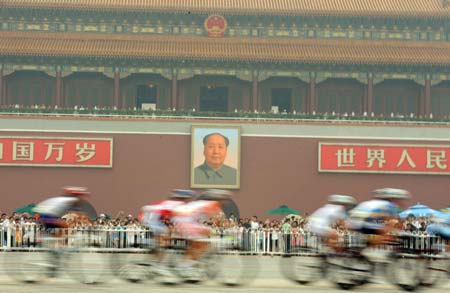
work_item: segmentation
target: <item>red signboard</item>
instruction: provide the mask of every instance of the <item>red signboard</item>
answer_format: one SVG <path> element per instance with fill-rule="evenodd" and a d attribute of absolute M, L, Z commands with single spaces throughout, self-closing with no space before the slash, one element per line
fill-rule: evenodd
<path fill-rule="evenodd" d="M 414 145 L 392 144 L 364 144 L 342 143 L 319 143 L 319 164 L 318 168 L 319 172 L 369 173 L 417 174 L 431 174 L 450 175 L 450 145 Z"/>
<path fill-rule="evenodd" d="M 100 138 L 46 137 L 0 137 L 0 166 L 32 166 L 55 167 L 89 167 L 112 168 L 112 138 Z"/>

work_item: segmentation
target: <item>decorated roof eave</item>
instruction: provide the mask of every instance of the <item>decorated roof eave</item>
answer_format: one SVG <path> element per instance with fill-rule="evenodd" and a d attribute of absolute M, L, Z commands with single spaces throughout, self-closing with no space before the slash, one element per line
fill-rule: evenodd
<path fill-rule="evenodd" d="M 156 11 L 141 10 L 133 11 L 104 10 L 100 11 L 92 10 L 86 10 L 84 15 L 79 11 L 75 10 L 61 11 L 52 11 L 40 9 L 35 11 L 31 11 L 28 16 L 37 17 L 36 12 L 41 12 L 40 17 L 49 17 L 53 16 L 62 19 L 65 17 L 73 19 L 98 17 L 107 18 L 113 21 L 118 21 L 118 19 L 127 19 L 131 18 L 136 19 L 145 20 L 152 17 L 157 17 L 161 20 L 167 20 L 173 22 L 177 17 L 181 21 L 189 21 L 189 15 L 195 15 L 199 18 L 205 18 L 209 15 L 219 14 L 223 16 L 228 20 L 234 17 L 236 21 L 255 23 L 282 23 L 290 22 L 297 23 L 311 23 L 311 25 L 318 23 L 332 24 L 333 23 L 342 24 L 343 22 L 361 25 L 379 25 L 394 24 L 398 25 L 399 19 L 404 26 L 431 26 L 436 25 L 441 27 L 446 25 L 450 15 L 437 15 L 422 17 L 417 15 L 413 15 L 405 17 L 396 15 L 370 15 L 348 14 L 299 14 L 254 14 L 234 13 L 223 13 L 215 11 L 208 13 L 197 13 L 193 12 L 187 15 L 185 11 L 173 12 L 160 10 Z M 25 16 L 21 10 L 16 12 L 0 13 L 0 17 L 4 15 L 19 17 Z"/>
<path fill-rule="evenodd" d="M 155 11 L 175 13 L 187 13 L 208 14 L 217 13 L 221 14 L 282 15 L 342 15 L 349 16 L 358 15 L 373 16 L 380 15 L 406 17 L 417 17 L 450 16 L 450 8 L 444 0 L 372 0 L 368 1 L 354 0 L 1 0 L 0 2 L 3 8 L 68 10 L 111 11 Z"/>
<path fill-rule="evenodd" d="M 313 70 L 318 68 L 318 67 L 332 71 L 346 70 L 355 71 L 355 67 L 362 72 L 382 72 L 395 69 L 396 72 L 438 72 L 450 69 L 450 64 L 410 63 L 401 62 L 393 64 L 389 64 L 380 62 L 366 62 L 344 61 L 338 62 L 330 60 L 306 60 L 302 61 L 294 60 L 241 60 L 221 58 L 204 58 L 186 57 L 170 58 L 158 57 L 148 58 L 119 56 L 111 57 L 91 56 L 91 57 L 72 55 L 33 55 L 29 54 L 15 55 L 11 54 L 6 56 L 0 54 L 0 62 L 5 63 L 21 63 L 25 61 L 30 64 L 53 65 L 57 65 L 74 64 L 88 66 L 118 66 L 125 67 L 129 66 L 136 67 L 153 67 L 157 66 L 166 67 L 208 67 L 215 68 L 218 64 L 232 68 L 261 69 L 276 69 L 281 70 L 285 69 L 296 70 L 300 68 L 303 70 Z"/>
<path fill-rule="evenodd" d="M 295 2 L 299 0 L 270 0 L 258 2 L 253 0 L 236 2 L 218 1 L 180 0 L 155 0 L 139 1 L 113 0 L 81 0 L 77 1 L 69 0 L 50 1 L 40 0 L 1 0 L 1 6 L 4 11 L 8 9 L 23 10 L 85 11 L 135 12 L 147 12 L 181 14 L 211 14 L 234 15 L 274 15 L 311 16 L 315 17 L 328 16 L 338 16 L 347 17 L 352 16 L 375 17 L 381 16 L 392 17 L 403 17 L 407 18 L 416 17 L 450 17 L 450 9 L 442 4 L 441 0 L 418 0 L 413 3 L 406 3 L 399 0 L 389 2 L 384 0 L 373 3 L 362 3 L 358 0 L 347 0 L 340 2 L 327 1 L 316 3 L 306 2 Z"/>
<path fill-rule="evenodd" d="M 338 64 L 370 64 L 374 65 L 383 64 L 398 65 L 407 64 L 413 66 L 429 66 L 450 65 L 450 43 L 434 41 L 411 42 L 399 41 L 336 40 L 329 40 L 282 38 L 271 39 L 259 38 L 210 38 L 198 36 L 138 35 L 117 35 L 101 34 L 16 32 L 0 31 L 0 56 L 39 56 L 68 58 L 73 57 L 85 57 L 121 59 L 127 58 L 147 60 L 188 60 L 239 62 L 244 63 L 248 61 L 253 62 L 309 63 Z"/>
<path fill-rule="evenodd" d="M 270 11 L 258 11 L 241 9 L 243 10 L 214 10 L 202 9 L 180 10 L 154 9 L 148 10 L 148 9 L 116 8 L 111 7 L 107 8 L 83 7 L 46 7 L 33 6 L 29 7 L 6 7 L 4 8 L 21 9 L 45 10 L 68 11 L 76 11 L 80 12 L 84 11 L 93 12 L 118 12 L 122 13 L 126 12 L 135 13 L 146 13 L 165 14 L 184 15 L 188 14 L 203 15 L 208 15 L 217 14 L 225 16 L 231 15 L 246 16 L 287 16 L 322 17 L 360 17 L 383 18 L 428 18 L 439 19 L 446 18 L 450 19 L 450 13 L 446 12 L 423 12 L 419 13 L 415 12 L 408 13 L 400 12 L 382 12 L 382 13 L 370 11 L 359 11 L 355 13 L 354 11 Z"/>

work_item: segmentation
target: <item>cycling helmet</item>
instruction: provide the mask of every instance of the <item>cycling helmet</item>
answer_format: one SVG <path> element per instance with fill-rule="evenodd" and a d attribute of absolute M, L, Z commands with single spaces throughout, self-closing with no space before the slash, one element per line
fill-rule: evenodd
<path fill-rule="evenodd" d="M 169 198 L 174 199 L 187 199 L 194 198 L 196 195 L 195 191 L 189 190 L 176 189 L 172 191 L 172 192 L 169 196 Z"/>
<path fill-rule="evenodd" d="M 76 196 L 88 195 L 91 193 L 87 191 L 87 188 L 83 187 L 82 187 L 67 186 L 63 188 L 64 192 L 65 195 Z"/>
<path fill-rule="evenodd" d="M 214 199 L 229 199 L 232 194 L 231 192 L 227 190 L 213 189 L 207 189 L 202 195 L 208 196 L 209 198 Z"/>
<path fill-rule="evenodd" d="M 410 193 L 406 190 L 401 189 L 389 188 L 381 188 L 383 189 L 378 189 L 373 191 L 373 197 L 379 199 L 407 199 L 411 198 L 411 197 Z"/>
<path fill-rule="evenodd" d="M 356 199 L 354 197 L 346 195 L 333 194 L 328 197 L 328 201 L 331 203 L 346 205 L 356 205 L 357 203 Z"/>

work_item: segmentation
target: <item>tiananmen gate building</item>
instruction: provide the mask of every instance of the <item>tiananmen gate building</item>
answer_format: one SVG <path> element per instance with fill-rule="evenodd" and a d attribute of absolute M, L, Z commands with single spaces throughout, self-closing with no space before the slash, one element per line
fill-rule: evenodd
<path fill-rule="evenodd" d="M 220 113 L 242 112 L 319 113 L 342 113 L 359 116 L 391 116 L 449 118 L 450 111 L 450 0 L 228 0 L 0 0 L 0 107 L 92 108 L 185 110 L 216 114 L 209 120 L 184 119 L 177 120 L 80 117 L 30 117 L 2 116 L 0 122 L 0 176 L 5 179 L 4 188 L 9 195 L 5 207 L 10 209 L 39 199 L 48 192 L 57 192 L 63 184 L 86 184 L 98 197 L 92 199 L 98 209 L 136 211 L 141 205 L 162 197 L 172 188 L 190 188 L 192 126 L 239 126 L 241 137 L 237 167 L 241 184 L 233 191 L 244 215 L 259 214 L 268 209 L 285 203 L 304 211 L 312 211 L 331 193 L 354 193 L 359 199 L 368 198 L 370 190 L 380 187 L 397 187 L 411 190 L 421 202 L 443 206 L 450 204 L 448 198 L 450 133 L 446 124 L 335 123 L 226 120 L 221 119 Z M 105 144 L 102 160 L 95 156 L 94 146 L 97 139 Z M 71 151 L 72 157 L 66 159 L 62 153 Z"/>

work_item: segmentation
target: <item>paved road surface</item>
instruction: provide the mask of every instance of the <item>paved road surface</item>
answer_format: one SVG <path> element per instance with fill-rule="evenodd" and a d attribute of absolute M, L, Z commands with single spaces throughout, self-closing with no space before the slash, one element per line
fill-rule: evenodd
<path fill-rule="evenodd" d="M 247 256 L 243 259 L 251 257 L 258 260 L 259 272 L 258 277 L 248 285 L 244 287 L 225 287 L 213 281 L 208 281 L 201 284 L 195 284 L 161 285 L 151 281 L 136 284 L 120 281 L 108 274 L 107 282 L 96 285 L 87 285 L 78 283 L 70 278 L 67 273 L 63 273 L 59 278 L 51 279 L 38 284 L 27 284 L 21 283 L 12 279 L 6 274 L 5 270 L 12 270 L 17 268 L 19 256 L 9 253 L 2 253 L 1 257 L 3 269 L 0 275 L 0 292 L 71 292 L 141 292 L 244 292 L 342 292 L 325 280 L 320 281 L 311 286 L 302 286 L 289 281 L 283 277 L 279 269 L 280 263 L 280 257 L 276 256 L 272 257 L 268 256 Z M 402 292 L 395 287 L 386 283 L 382 277 L 376 276 L 373 283 L 351 292 Z M 442 282 L 437 288 L 428 289 L 424 292 L 450 292 L 450 282 Z M 109 259 L 111 255 L 103 254 L 102 255 L 93 257 L 89 260 L 98 265 L 103 260 Z"/>

